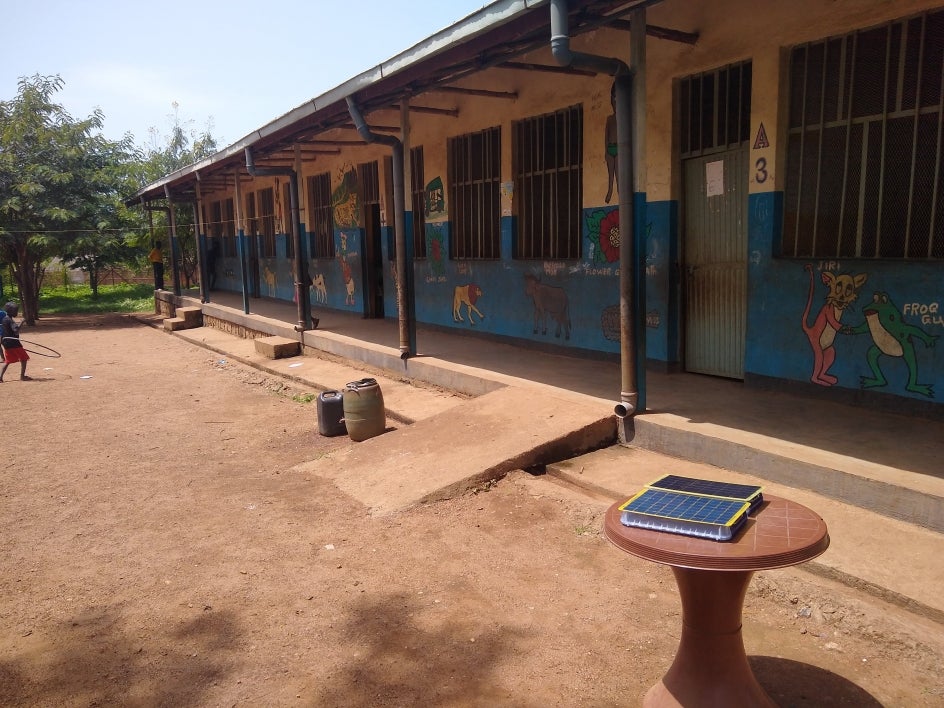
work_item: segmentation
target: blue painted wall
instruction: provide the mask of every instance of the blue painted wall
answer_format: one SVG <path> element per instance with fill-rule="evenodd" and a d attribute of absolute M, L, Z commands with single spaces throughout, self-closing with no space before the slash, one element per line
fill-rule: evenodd
<path fill-rule="evenodd" d="M 807 323 L 811 326 L 825 303 L 827 287 L 823 282 L 823 273 L 840 276 L 865 276 L 855 301 L 842 312 L 840 324 L 855 327 L 865 322 L 864 310 L 878 293 L 886 295 L 893 306 L 898 328 L 906 331 L 903 354 L 911 350 L 915 356 L 911 367 L 904 356 L 877 355 L 875 365 L 888 383 L 874 386 L 862 385 L 875 378 L 869 350 L 878 350 L 871 334 L 835 334 L 833 346 L 836 359 L 827 373 L 837 379 L 833 384 L 817 383 L 825 388 L 837 387 L 882 392 L 924 401 L 933 401 L 935 392 L 944 394 L 944 353 L 940 337 L 944 332 L 944 315 L 941 310 L 944 292 L 941 264 L 937 262 L 863 259 L 827 261 L 778 258 L 776 254 L 782 220 L 782 193 L 752 194 L 749 204 L 749 290 L 746 371 L 757 375 L 810 383 L 815 367 L 814 349 L 801 326 L 812 280 L 813 292 Z M 913 370 L 915 383 L 931 386 L 928 392 L 910 384 Z"/>
<path fill-rule="evenodd" d="M 944 330 L 944 281 L 941 264 L 933 261 L 852 260 L 820 261 L 780 258 L 777 252 L 782 221 L 782 193 L 774 192 L 749 196 L 748 313 L 744 375 L 811 384 L 815 369 L 815 351 L 802 325 L 812 282 L 813 292 L 807 323 L 812 326 L 828 292 L 822 274 L 850 279 L 865 277 L 854 302 L 840 314 L 840 324 L 863 329 L 862 333 L 835 332 L 833 346 L 835 360 L 825 373 L 837 381 L 815 384 L 827 389 L 871 390 L 933 403 L 944 389 Z M 473 333 L 480 332 L 546 344 L 619 355 L 619 255 L 610 242 L 611 230 L 619 224 L 616 207 L 602 206 L 583 210 L 583 257 L 578 261 L 531 261 L 511 259 L 514 217 L 502 218 L 502 258 L 489 261 L 455 261 L 448 259 L 450 232 L 449 222 L 426 224 L 427 258 L 414 260 L 416 321 Z M 640 255 L 645 257 L 645 334 L 647 359 L 671 365 L 681 363 L 681 297 L 679 208 L 676 201 L 647 202 L 638 194 L 636 208 Z M 335 231 L 336 256 L 332 259 L 308 259 L 309 271 L 316 283 L 311 292 L 312 307 L 363 313 L 362 229 L 352 228 Z M 879 354 L 872 335 L 864 329 L 864 307 L 875 297 L 888 299 L 900 326 L 907 331 L 901 356 Z M 294 297 L 292 266 L 286 255 L 286 235 L 278 235 L 276 259 L 260 259 L 260 295 L 291 301 Z M 397 317 L 395 261 L 391 260 L 393 232 L 388 225 L 382 231 L 386 317 Z M 222 257 L 217 286 L 240 292 L 239 259 Z M 412 213 L 406 213 L 406 232 L 411 233 Z M 547 304 L 543 313 L 532 295 Z"/>

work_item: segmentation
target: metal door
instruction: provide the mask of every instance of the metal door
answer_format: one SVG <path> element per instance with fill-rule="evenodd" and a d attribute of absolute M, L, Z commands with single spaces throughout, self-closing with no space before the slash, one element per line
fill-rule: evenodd
<path fill-rule="evenodd" d="M 746 334 L 748 179 L 748 146 L 684 160 L 684 237 L 683 250 L 686 276 L 685 285 L 685 367 L 687 371 L 739 379 L 743 379 Z"/>

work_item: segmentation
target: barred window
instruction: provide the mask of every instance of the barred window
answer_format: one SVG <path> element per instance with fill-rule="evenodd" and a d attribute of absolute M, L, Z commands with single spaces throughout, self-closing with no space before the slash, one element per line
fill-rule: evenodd
<path fill-rule="evenodd" d="M 214 201 L 211 205 L 210 223 L 208 224 L 210 237 L 221 238 L 223 234 L 223 230 L 222 201 Z"/>
<path fill-rule="evenodd" d="M 454 259 L 495 259 L 500 257 L 500 128 L 494 127 L 486 130 L 448 139 L 448 172 L 450 201 L 449 207 L 452 226 L 452 237 L 450 241 L 450 257 Z"/>
<path fill-rule="evenodd" d="M 582 106 L 576 106 L 513 123 L 513 170 L 517 223 L 514 258 L 575 259 L 580 257 L 581 239 L 583 140 Z"/>
<path fill-rule="evenodd" d="M 307 202 L 308 216 L 309 250 L 312 258 L 333 258 L 335 254 L 335 248 L 333 230 L 333 211 L 331 203 L 330 173 L 321 173 L 307 178 Z"/>
<path fill-rule="evenodd" d="M 274 190 L 270 187 L 258 191 L 259 201 L 259 220 L 261 227 L 262 240 L 261 247 L 261 257 L 266 258 L 273 258 L 276 256 L 275 241 L 275 215 Z"/>
<path fill-rule="evenodd" d="M 414 250 L 414 258 L 426 258 L 425 217 L 425 210 L 426 206 L 425 193 L 424 155 L 422 147 L 415 147 L 410 150 L 411 174 L 412 219 Z"/>
<path fill-rule="evenodd" d="M 291 183 L 287 181 L 282 186 L 282 200 L 283 228 L 286 235 L 286 259 L 294 259 L 295 255 L 292 221 L 293 217 L 291 207 Z"/>
<path fill-rule="evenodd" d="M 248 192 L 246 196 L 246 220 L 249 237 L 254 237 L 259 235 L 260 224 L 256 212 L 256 197 L 255 192 Z"/>
<path fill-rule="evenodd" d="M 924 259 L 944 257 L 944 149 L 942 145 L 942 107 L 944 64 L 944 11 L 939 10 L 864 30 L 797 46 L 790 54 L 790 111 L 782 252 L 784 256 L 827 258 L 893 258 Z"/>
<path fill-rule="evenodd" d="M 680 134 L 680 150 L 682 158 L 698 157 L 736 147 L 750 139 L 752 63 L 748 61 L 684 78 L 679 83 Z"/>
<path fill-rule="evenodd" d="M 233 198 L 223 199 L 222 218 L 222 234 L 223 254 L 227 257 L 233 257 L 237 256 L 236 235 L 235 210 L 235 204 Z"/>
<path fill-rule="evenodd" d="M 361 163 L 357 165 L 357 177 L 359 197 L 362 205 L 373 204 L 380 204 L 379 174 L 378 165 L 376 161 L 365 163 Z"/>

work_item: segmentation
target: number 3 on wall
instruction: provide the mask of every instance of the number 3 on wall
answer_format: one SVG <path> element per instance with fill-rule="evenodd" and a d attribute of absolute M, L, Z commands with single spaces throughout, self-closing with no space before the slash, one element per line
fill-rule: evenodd
<path fill-rule="evenodd" d="M 755 181 L 759 184 L 765 183 L 768 177 L 767 166 L 767 160 L 763 157 L 759 157 L 755 163 Z"/>

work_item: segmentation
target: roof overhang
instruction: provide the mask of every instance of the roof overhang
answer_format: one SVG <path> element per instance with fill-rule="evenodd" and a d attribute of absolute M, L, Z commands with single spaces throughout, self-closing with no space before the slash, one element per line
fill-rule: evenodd
<path fill-rule="evenodd" d="M 175 201 L 193 201 L 198 183 L 219 181 L 222 176 L 234 182 L 241 171 L 245 175 L 245 149 L 251 147 L 257 161 L 265 161 L 270 155 L 284 161 L 288 150 L 301 144 L 303 151 L 313 148 L 318 137 L 335 129 L 354 129 L 347 109 L 346 98 L 355 96 L 364 114 L 397 106 L 399 102 L 450 86 L 456 81 L 486 69 L 503 65 L 520 70 L 581 72 L 558 66 L 539 66 L 513 61 L 522 55 L 550 44 L 550 0 L 497 0 L 391 58 L 295 108 L 206 159 L 178 170 L 143 188 L 125 203 L 129 205 L 170 197 Z M 574 36 L 606 26 L 629 29 L 625 17 L 634 10 L 661 2 L 657 0 L 570 0 L 570 34 Z M 688 42 L 694 35 L 656 27 L 650 35 Z M 359 143 L 356 132 L 352 132 L 352 143 Z M 426 106 L 426 110 L 449 111 Z"/>

